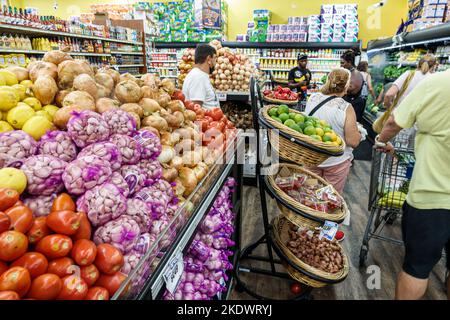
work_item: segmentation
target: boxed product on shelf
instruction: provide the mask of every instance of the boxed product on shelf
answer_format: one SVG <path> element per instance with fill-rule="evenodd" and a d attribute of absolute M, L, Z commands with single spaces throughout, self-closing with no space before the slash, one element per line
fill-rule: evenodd
<path fill-rule="evenodd" d="M 321 24 L 327 24 L 332 25 L 333 23 L 333 14 L 322 14 L 321 17 Z"/>
<path fill-rule="evenodd" d="M 330 15 L 334 14 L 334 5 L 332 4 L 328 5 L 322 5 L 321 8 L 321 15 Z"/>
<path fill-rule="evenodd" d="M 333 14 L 338 15 L 345 15 L 346 13 L 346 5 L 344 4 L 336 4 L 335 3 L 334 8 Z"/>
<path fill-rule="evenodd" d="M 309 15 L 308 18 L 308 25 L 311 26 L 320 26 L 321 22 L 321 16 L 319 15 Z"/>
<path fill-rule="evenodd" d="M 195 19 L 195 23 L 196 27 L 205 28 L 212 28 L 221 29 L 221 7 L 220 2 L 222 1 L 216 0 L 209 1 L 203 0 L 195 0 L 194 3 Z"/>
<path fill-rule="evenodd" d="M 345 14 L 348 15 L 352 16 L 357 16 L 358 14 L 358 5 L 356 4 L 345 4 Z"/>

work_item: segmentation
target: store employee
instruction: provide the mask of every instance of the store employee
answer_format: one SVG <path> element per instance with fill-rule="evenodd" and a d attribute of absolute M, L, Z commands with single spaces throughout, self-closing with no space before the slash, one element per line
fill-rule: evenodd
<path fill-rule="evenodd" d="M 192 101 L 200 105 L 205 109 L 209 109 L 220 106 L 218 98 L 210 80 L 210 76 L 214 70 L 216 64 L 217 56 L 216 50 L 212 46 L 205 44 L 199 44 L 195 51 L 195 64 L 193 69 L 188 74 L 185 79 L 182 90 L 187 101 Z"/>
<path fill-rule="evenodd" d="M 312 75 L 309 69 L 307 69 L 308 59 L 308 55 L 300 53 L 297 58 L 298 62 L 298 66 L 290 70 L 288 79 L 289 83 L 289 88 L 293 91 L 299 93 L 299 99 L 305 99 L 306 97 L 307 91 L 302 89 L 302 87 L 309 87 Z"/>

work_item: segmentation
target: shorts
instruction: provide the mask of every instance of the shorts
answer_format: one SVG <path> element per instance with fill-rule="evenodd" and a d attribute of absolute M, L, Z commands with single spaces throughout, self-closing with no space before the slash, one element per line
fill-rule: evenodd
<path fill-rule="evenodd" d="M 405 255 L 403 267 L 403 271 L 412 276 L 419 279 L 428 279 L 429 275 L 434 267 L 441 259 L 443 249 L 445 249 L 447 261 L 446 262 L 447 269 L 450 269 L 450 210 L 442 209 L 434 209 L 430 210 L 416 209 L 405 202 L 403 206 L 402 229 L 402 235 L 405 248 Z"/>

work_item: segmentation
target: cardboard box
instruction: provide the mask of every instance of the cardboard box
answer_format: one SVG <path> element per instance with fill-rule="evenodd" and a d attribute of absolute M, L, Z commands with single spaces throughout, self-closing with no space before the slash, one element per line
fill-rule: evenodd
<path fill-rule="evenodd" d="M 312 35 L 314 36 L 309 35 L 308 38 L 308 42 L 321 42 L 321 38 L 320 35 Z"/>
<path fill-rule="evenodd" d="M 343 24 L 346 23 L 347 19 L 346 21 L 346 15 L 338 14 L 334 14 L 333 16 L 332 23 L 335 24 L 341 24 L 339 23 Z"/>
<path fill-rule="evenodd" d="M 319 15 L 310 15 L 308 18 L 308 25 L 320 25 L 321 23 L 321 16 Z"/>
<path fill-rule="evenodd" d="M 345 15 L 346 10 L 344 9 L 346 8 L 345 4 L 338 4 L 334 5 L 334 12 L 332 13 L 339 15 Z"/>
<path fill-rule="evenodd" d="M 325 23 L 321 25 L 321 32 L 323 33 L 327 32 L 332 33 L 334 29 L 334 28 L 333 24 L 327 24 Z"/>
<path fill-rule="evenodd" d="M 356 4 L 346 4 L 345 7 L 345 14 L 348 15 L 352 15 L 357 16 L 358 14 L 358 5 Z"/>
<path fill-rule="evenodd" d="M 359 20 L 357 15 L 355 15 L 347 14 L 345 17 L 345 22 L 349 24 L 359 24 Z"/>
<path fill-rule="evenodd" d="M 322 14 L 321 17 L 321 23 L 324 24 L 332 24 L 333 22 L 333 14 Z"/>
<path fill-rule="evenodd" d="M 345 42 L 345 34 L 343 35 L 334 35 L 333 33 L 333 37 L 332 42 Z"/>
<path fill-rule="evenodd" d="M 332 15 L 334 12 L 334 5 L 330 4 L 328 5 L 322 5 L 321 8 L 321 15 Z"/>

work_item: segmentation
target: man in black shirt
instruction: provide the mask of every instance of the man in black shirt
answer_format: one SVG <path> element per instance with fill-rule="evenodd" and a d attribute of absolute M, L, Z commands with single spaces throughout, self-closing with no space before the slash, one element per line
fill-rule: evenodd
<path fill-rule="evenodd" d="M 310 84 L 311 79 L 312 75 L 309 69 L 307 69 L 308 56 L 304 54 L 299 54 L 297 58 L 298 62 L 298 66 L 290 70 L 288 79 L 289 83 L 289 88 L 293 91 L 299 93 L 299 99 L 302 100 L 306 98 L 307 88 Z"/>

